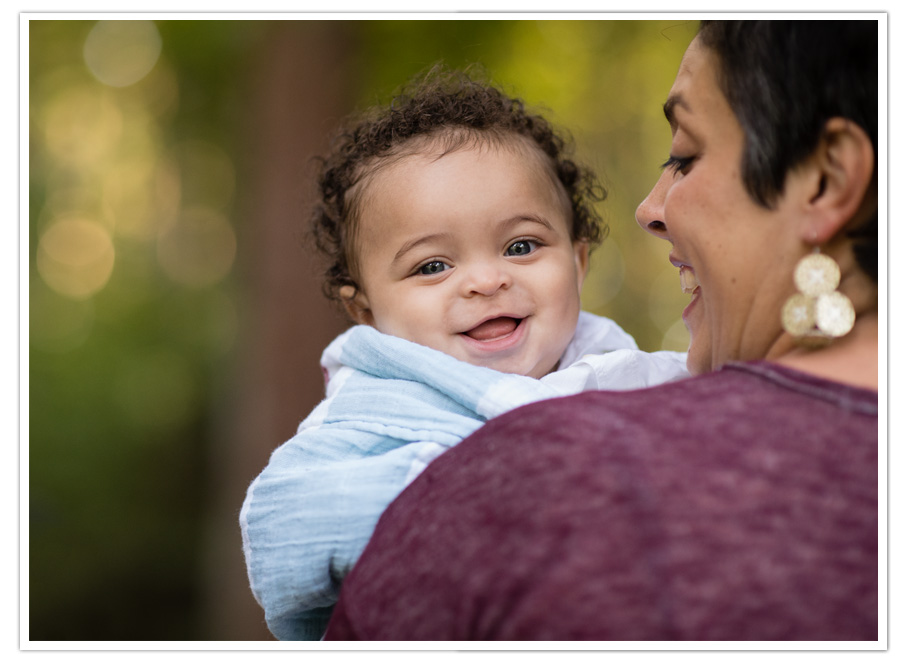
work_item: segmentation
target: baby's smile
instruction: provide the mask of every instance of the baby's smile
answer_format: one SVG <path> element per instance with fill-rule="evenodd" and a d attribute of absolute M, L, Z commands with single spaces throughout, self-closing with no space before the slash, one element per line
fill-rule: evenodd
<path fill-rule="evenodd" d="M 515 331 L 521 321 L 521 318 L 502 316 L 487 320 L 477 325 L 463 334 L 478 341 L 489 341 L 496 340 L 509 335 Z"/>

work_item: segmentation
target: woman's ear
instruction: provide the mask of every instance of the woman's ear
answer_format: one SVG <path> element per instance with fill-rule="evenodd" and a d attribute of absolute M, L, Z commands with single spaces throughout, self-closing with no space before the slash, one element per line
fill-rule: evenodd
<path fill-rule="evenodd" d="M 339 289 L 339 295 L 344 306 L 348 314 L 355 323 L 374 326 L 374 318 L 369 307 L 367 298 L 361 290 L 353 286 L 345 285 Z"/>
<path fill-rule="evenodd" d="M 867 133 L 856 123 L 843 118 L 832 118 L 826 124 L 818 147 L 813 158 L 818 177 L 818 187 L 807 203 L 812 212 L 811 221 L 805 229 L 805 239 L 810 243 L 823 243 L 828 241 L 852 220 L 856 217 L 870 188 L 874 172 L 874 149 Z"/>

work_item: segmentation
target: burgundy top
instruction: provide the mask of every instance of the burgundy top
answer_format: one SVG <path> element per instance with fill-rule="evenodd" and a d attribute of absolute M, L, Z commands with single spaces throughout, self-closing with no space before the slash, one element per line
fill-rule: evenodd
<path fill-rule="evenodd" d="M 386 511 L 359 563 L 346 580 L 325 639 L 450 640 L 877 640 L 877 393 L 836 384 L 767 363 L 733 364 L 718 372 L 659 387 L 632 392 L 592 392 L 526 406 L 487 423 L 478 432 L 436 460 Z"/>

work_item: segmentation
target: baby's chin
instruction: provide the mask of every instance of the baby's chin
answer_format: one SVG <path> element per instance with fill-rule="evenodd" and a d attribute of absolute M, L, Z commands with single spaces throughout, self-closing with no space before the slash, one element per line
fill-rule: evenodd
<path fill-rule="evenodd" d="M 540 379 L 556 371 L 559 366 L 559 359 L 548 366 L 546 362 L 528 366 L 520 365 L 511 365 L 507 366 L 497 365 L 486 365 L 483 367 L 489 367 L 500 372 L 529 377 L 535 379 Z"/>
<path fill-rule="evenodd" d="M 523 373 L 517 373 L 536 379 L 540 379 L 558 370 L 561 361 L 558 359 L 551 364 L 549 366 L 545 363 L 535 367 L 531 370 Z"/>

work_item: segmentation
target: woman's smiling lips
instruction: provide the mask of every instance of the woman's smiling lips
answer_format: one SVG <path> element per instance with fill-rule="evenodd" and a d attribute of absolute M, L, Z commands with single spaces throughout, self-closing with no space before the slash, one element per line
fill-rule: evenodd
<path fill-rule="evenodd" d="M 681 317 L 685 320 L 700 295 L 701 289 L 693 269 L 687 265 L 681 264 L 679 267 L 679 272 L 682 291 L 691 294 L 691 301 L 685 308 Z"/>

